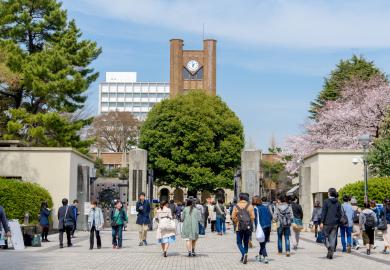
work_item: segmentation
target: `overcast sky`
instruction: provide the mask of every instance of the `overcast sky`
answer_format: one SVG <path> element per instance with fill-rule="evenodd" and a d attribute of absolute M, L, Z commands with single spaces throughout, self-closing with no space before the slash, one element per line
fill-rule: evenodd
<path fill-rule="evenodd" d="M 214 38 L 218 40 L 217 51 L 217 93 L 233 109 L 243 122 L 247 140 L 253 141 L 259 148 L 267 150 L 271 136 L 275 134 L 278 144 L 283 145 L 285 137 L 302 132 L 302 124 L 307 120 L 310 103 L 322 88 L 323 80 L 341 59 L 349 57 L 353 54 L 363 55 L 374 62 L 386 73 L 390 73 L 390 1 L 380 0 L 307 1 L 299 0 L 197 0 L 65 0 L 64 4 L 70 18 L 74 18 L 86 38 L 94 39 L 103 49 L 103 53 L 93 65 L 100 73 L 99 81 L 103 81 L 105 71 L 137 71 L 139 81 L 169 81 L 169 38 L 182 38 L 185 42 L 185 49 L 202 49 L 203 23 L 205 27 L 205 38 Z M 88 91 L 88 107 L 97 112 L 98 87 L 96 82 Z"/>

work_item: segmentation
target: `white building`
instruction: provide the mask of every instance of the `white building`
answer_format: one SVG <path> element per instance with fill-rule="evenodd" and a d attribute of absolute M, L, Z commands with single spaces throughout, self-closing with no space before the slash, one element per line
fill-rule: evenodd
<path fill-rule="evenodd" d="M 106 72 L 106 81 L 99 84 L 99 114 L 111 111 L 127 111 L 132 113 L 137 119 L 142 120 L 146 118 L 147 114 L 155 104 L 169 97 L 169 83 L 161 82 L 137 82 L 137 72 Z"/>

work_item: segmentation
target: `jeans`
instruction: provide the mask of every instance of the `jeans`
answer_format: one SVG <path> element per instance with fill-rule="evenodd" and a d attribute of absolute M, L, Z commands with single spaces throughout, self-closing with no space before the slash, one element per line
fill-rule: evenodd
<path fill-rule="evenodd" d="M 285 246 L 286 252 L 290 252 L 290 238 L 289 240 L 290 234 L 290 227 L 284 227 L 280 226 L 277 230 L 278 240 L 278 252 L 281 253 L 283 252 L 282 238 L 284 237 L 285 239 Z"/>
<path fill-rule="evenodd" d="M 96 234 L 97 246 L 99 249 L 101 246 L 101 244 L 100 231 L 96 230 L 96 228 L 97 227 L 93 226 L 90 231 L 90 248 L 92 249 L 94 245 L 94 237 L 95 239 L 94 235 Z"/>
<path fill-rule="evenodd" d="M 112 227 L 112 245 L 116 247 L 117 245 L 120 249 L 122 246 L 122 237 L 123 225 L 120 225 Z"/>
<path fill-rule="evenodd" d="M 353 227 L 341 226 L 340 227 L 341 240 L 342 244 L 343 250 L 345 253 L 347 246 L 352 246 L 352 239 L 351 234 L 352 236 L 352 231 Z M 346 242 L 345 235 L 347 239 L 347 244 Z"/>
<path fill-rule="evenodd" d="M 330 251 L 334 252 L 336 247 L 337 235 L 338 229 L 338 225 L 324 225 L 323 230 L 325 241 L 325 246 L 327 247 L 328 251 Z"/>
<path fill-rule="evenodd" d="M 266 243 L 269 242 L 271 230 L 271 227 L 266 227 L 268 228 L 263 228 L 263 230 L 265 237 L 265 241 L 261 243 L 260 244 L 260 248 L 259 255 L 261 255 L 265 257 L 269 256 L 267 254 L 266 247 Z"/>
<path fill-rule="evenodd" d="M 59 239 L 60 245 L 63 245 L 63 236 L 64 232 L 66 233 L 67 241 L 67 245 L 70 246 L 71 244 L 71 233 L 73 229 L 73 227 L 69 226 L 65 226 L 64 229 L 60 230 L 59 231 Z"/>
<path fill-rule="evenodd" d="M 240 251 L 242 256 L 243 256 L 248 253 L 249 243 L 250 236 L 252 233 L 251 231 L 247 230 L 245 231 L 237 231 L 236 234 L 236 239 L 237 245 Z"/>
<path fill-rule="evenodd" d="M 218 217 L 217 215 L 216 220 L 216 229 L 218 233 L 222 233 L 224 234 L 226 233 L 226 229 L 225 218 L 221 217 Z"/>

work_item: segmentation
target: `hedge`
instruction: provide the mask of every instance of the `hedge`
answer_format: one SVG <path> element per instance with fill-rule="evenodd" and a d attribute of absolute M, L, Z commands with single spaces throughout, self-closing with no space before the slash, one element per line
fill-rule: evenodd
<path fill-rule="evenodd" d="M 368 196 L 369 200 L 374 200 L 378 203 L 382 203 L 385 198 L 390 198 L 390 178 L 372 178 L 368 180 Z M 356 198 L 359 206 L 363 206 L 364 200 L 364 181 L 361 181 L 349 184 L 348 184 L 339 190 L 339 197 L 341 201 L 343 196 L 343 195 L 347 195 L 352 196 Z"/>
<path fill-rule="evenodd" d="M 53 205 L 52 198 L 47 190 L 37 184 L 33 183 L 25 182 L 18 180 L 8 179 L 4 179 L 0 178 L 0 205 L 4 207 L 6 214 L 8 219 L 18 219 L 21 224 L 23 222 L 25 213 L 28 212 L 30 217 L 30 223 L 38 223 L 38 216 L 40 212 L 41 203 L 44 201 L 48 202 L 50 209 Z"/>

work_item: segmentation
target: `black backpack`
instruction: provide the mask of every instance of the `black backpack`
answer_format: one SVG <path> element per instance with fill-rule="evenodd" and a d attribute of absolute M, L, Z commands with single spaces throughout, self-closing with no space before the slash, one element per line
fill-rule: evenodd
<path fill-rule="evenodd" d="M 279 209 L 280 217 L 280 223 L 283 228 L 286 228 L 291 226 L 291 219 L 292 219 L 289 207 L 287 207 L 287 208 L 283 210 Z"/>
<path fill-rule="evenodd" d="M 375 218 L 373 214 L 364 214 L 365 216 L 365 222 L 364 224 L 366 229 L 374 229 L 376 226 Z"/>
<path fill-rule="evenodd" d="M 348 226 L 348 218 L 346 214 L 343 206 L 341 204 L 341 213 L 340 224 L 343 226 Z"/>
<path fill-rule="evenodd" d="M 241 207 L 236 206 L 238 213 L 237 217 L 238 219 L 238 224 L 237 231 L 251 231 L 253 230 L 253 226 L 248 209 L 249 205 L 249 203 L 243 208 L 239 208 Z"/>
<path fill-rule="evenodd" d="M 357 210 L 355 210 L 353 216 L 353 223 L 355 224 L 359 224 L 359 222 L 360 212 Z"/>

